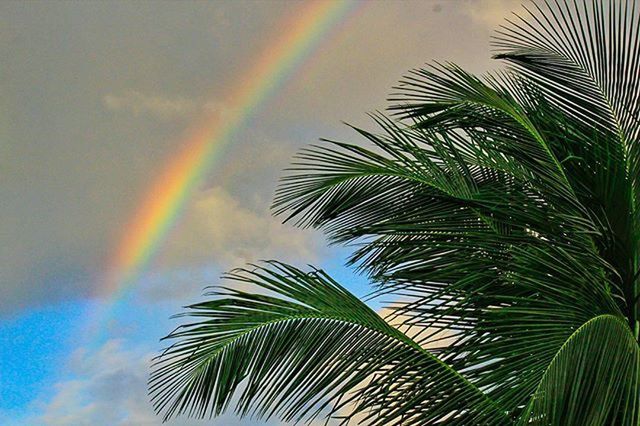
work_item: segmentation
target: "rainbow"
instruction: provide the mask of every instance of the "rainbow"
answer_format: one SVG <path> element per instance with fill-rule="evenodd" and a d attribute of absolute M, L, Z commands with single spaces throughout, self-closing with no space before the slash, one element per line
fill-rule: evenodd
<path fill-rule="evenodd" d="M 328 35 L 357 10 L 362 2 L 347 0 L 318 0 L 301 3 L 278 28 L 287 30 L 275 37 L 247 73 L 236 81 L 224 102 L 229 114 L 213 113 L 191 131 L 183 143 L 183 148 L 169 163 L 154 183 L 140 204 L 131 220 L 125 228 L 121 239 L 108 263 L 106 277 L 100 286 L 102 295 L 118 301 L 128 288 L 132 286 L 145 269 L 184 208 L 185 204 L 229 143 L 232 136 L 287 82 L 324 41 L 329 39 Z"/>

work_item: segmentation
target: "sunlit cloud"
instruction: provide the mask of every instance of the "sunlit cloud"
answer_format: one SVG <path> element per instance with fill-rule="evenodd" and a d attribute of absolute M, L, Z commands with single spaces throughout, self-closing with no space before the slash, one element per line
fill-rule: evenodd
<path fill-rule="evenodd" d="M 291 261 L 316 262 L 324 247 L 318 235 L 289 225 L 283 225 L 280 219 L 271 216 L 266 208 L 254 209 L 247 207 L 221 187 L 214 187 L 200 192 L 189 205 L 181 222 L 166 243 L 159 256 L 160 263 L 181 265 L 213 262 L 226 267 L 236 266 L 266 258 L 274 258 Z"/>
<path fill-rule="evenodd" d="M 32 409 L 36 412 L 22 424 L 50 426 L 82 426 L 105 425 L 130 426 L 157 425 L 159 421 L 147 396 L 147 380 L 150 363 L 154 355 L 151 351 L 140 345 L 131 346 L 131 342 L 115 338 L 94 351 L 89 351 L 85 348 L 80 348 L 72 354 L 66 371 L 69 378 L 61 380 L 55 384 L 50 394 L 33 403 Z M 212 420 L 199 420 L 182 417 L 169 422 L 169 426 L 194 426 L 208 424 L 231 426 L 242 422 L 231 414 Z"/>

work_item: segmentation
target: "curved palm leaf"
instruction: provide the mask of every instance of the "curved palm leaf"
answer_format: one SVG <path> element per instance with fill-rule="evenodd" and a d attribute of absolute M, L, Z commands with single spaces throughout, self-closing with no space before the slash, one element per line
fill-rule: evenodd
<path fill-rule="evenodd" d="M 616 424 L 616 420 L 623 424 L 633 425 L 640 422 L 638 407 L 640 400 L 638 393 L 640 378 L 640 349 L 625 321 L 616 316 L 602 315 L 591 320 L 575 331 L 558 353 L 550 364 L 519 423 L 539 425 L 558 424 L 576 424 L 587 425 Z"/>
<path fill-rule="evenodd" d="M 165 419 L 183 413 L 199 417 L 218 414 L 226 408 L 241 382 L 246 381 L 236 406 L 240 414 L 252 412 L 260 417 L 276 414 L 286 420 L 312 419 L 325 409 L 334 414 L 341 409 L 347 410 L 346 418 L 360 412 L 362 422 L 379 425 L 413 422 L 459 421 L 469 423 L 508 424 L 508 417 L 476 387 L 405 335 L 393 328 L 368 307 L 321 271 L 305 272 L 284 264 L 272 262 L 266 267 L 257 267 L 253 270 L 239 270 L 226 276 L 237 282 L 254 285 L 277 296 L 224 289 L 212 293 L 220 298 L 191 306 L 187 315 L 201 320 L 178 328 L 167 338 L 179 340 L 158 359 L 150 379 L 150 389 L 156 409 L 164 413 Z"/>

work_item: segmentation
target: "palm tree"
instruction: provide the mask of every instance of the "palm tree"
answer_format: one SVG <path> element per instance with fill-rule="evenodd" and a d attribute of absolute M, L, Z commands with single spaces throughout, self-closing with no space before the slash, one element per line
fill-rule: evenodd
<path fill-rule="evenodd" d="M 167 419 L 179 414 L 201 417 L 218 415 L 233 404 L 238 414 L 305 422 L 324 417 L 375 425 L 414 424 L 496 425 L 527 424 L 556 425 L 640 425 L 639 272 L 640 268 L 640 5 L 635 1 L 604 1 L 531 4 L 501 28 L 494 39 L 496 58 L 508 64 L 504 71 L 478 78 L 451 64 L 437 64 L 408 73 L 391 98 L 390 115 L 372 114 L 380 130 L 375 133 L 355 128 L 369 146 L 326 140 L 301 152 L 275 196 L 274 211 L 299 225 L 323 229 L 334 244 L 358 243 L 349 263 L 367 273 L 375 287 L 374 295 L 392 299 L 393 326 L 321 270 L 304 271 L 279 262 L 268 262 L 232 272 L 225 277 L 256 289 L 250 292 L 222 287 L 213 290 L 213 299 L 188 307 L 190 322 L 167 336 L 175 342 L 157 360 L 150 377 L 150 393 L 156 410 Z"/>

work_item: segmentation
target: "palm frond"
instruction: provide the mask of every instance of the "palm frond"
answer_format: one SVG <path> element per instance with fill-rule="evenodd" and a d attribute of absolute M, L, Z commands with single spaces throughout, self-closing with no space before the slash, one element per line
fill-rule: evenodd
<path fill-rule="evenodd" d="M 315 147 L 300 154 L 302 162 L 285 181 L 274 203 L 279 212 L 301 217 L 301 223 L 323 228 L 338 242 L 361 241 L 362 246 L 352 257 L 379 282 L 382 291 L 406 302 L 394 304 L 397 314 L 408 318 L 408 324 L 433 331 L 419 338 L 423 343 L 440 330 L 450 332 L 455 342 L 439 354 L 514 414 L 524 405 L 557 351 L 577 328 L 595 316 L 603 314 L 622 315 L 620 306 L 624 297 L 615 280 L 615 270 L 602 259 L 593 242 L 591 218 L 567 217 L 568 209 L 556 208 L 557 198 L 550 198 L 524 168 L 508 157 L 491 162 L 456 151 L 469 147 L 485 152 L 468 140 L 453 144 L 451 135 L 431 133 L 425 129 L 404 128 L 379 120 L 386 133 L 382 135 L 360 132 L 377 147 L 385 146 L 386 156 L 357 146 L 334 142 L 328 147 Z"/>
<path fill-rule="evenodd" d="M 545 99 L 569 119 L 591 130 L 585 133 L 589 138 L 573 138 L 574 144 L 566 151 L 582 161 L 572 163 L 577 182 L 582 182 L 589 196 L 589 202 L 599 220 L 607 229 L 608 241 L 600 241 L 601 251 L 619 272 L 631 324 L 636 322 L 640 314 L 635 302 L 639 289 L 635 277 L 638 266 L 635 259 L 640 241 L 639 229 L 640 187 L 640 80 L 638 70 L 640 63 L 640 7 L 637 1 L 546 1 L 525 6 L 525 13 L 517 15 L 499 30 L 494 43 L 498 51 L 495 57 L 507 61 L 515 71 L 530 81 L 543 94 Z"/>
<path fill-rule="evenodd" d="M 319 269 L 308 273 L 281 263 L 271 262 L 264 267 L 233 272 L 227 278 L 274 294 L 252 293 L 222 288 L 213 293 L 219 298 L 192 306 L 186 315 L 199 321 L 183 325 L 167 337 L 177 341 L 158 358 L 150 379 L 150 390 L 155 407 L 166 419 L 179 414 L 201 417 L 220 414 L 230 403 L 234 394 L 239 394 L 236 410 L 241 415 L 252 413 L 259 417 L 278 416 L 286 421 L 310 420 L 321 414 L 330 415 L 342 410 L 344 420 L 360 413 L 361 422 L 378 425 L 412 422 L 429 423 L 454 420 L 470 423 L 509 424 L 505 412 L 501 410 L 476 387 L 408 337 L 389 325 L 373 311 Z"/>
<path fill-rule="evenodd" d="M 575 118 L 586 121 L 590 125 L 596 125 L 606 132 L 613 128 L 627 142 L 636 142 L 639 135 L 640 85 L 636 70 L 640 64 L 640 8 L 636 1 L 600 1 L 574 0 L 561 2 L 544 0 L 544 2 L 531 2 L 523 16 L 517 14 L 497 32 L 494 44 L 498 50 L 496 58 L 503 59 L 516 66 L 517 70 L 535 82 L 547 99 Z"/>
<path fill-rule="evenodd" d="M 615 316 L 603 315 L 594 318 L 575 331 L 556 355 L 547 369 L 518 424 L 525 425 L 593 425 L 615 424 L 634 426 L 640 422 L 638 407 L 640 403 L 640 349 L 625 320 Z"/>

